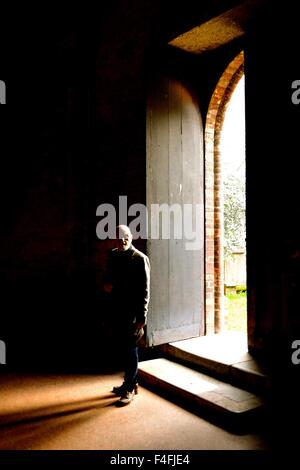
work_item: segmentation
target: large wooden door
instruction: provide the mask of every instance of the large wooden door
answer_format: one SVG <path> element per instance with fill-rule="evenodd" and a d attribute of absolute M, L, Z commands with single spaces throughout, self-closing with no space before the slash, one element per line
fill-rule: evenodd
<path fill-rule="evenodd" d="M 147 114 L 147 205 L 149 213 L 153 214 L 153 208 L 166 203 L 165 208 L 176 208 L 176 215 L 170 217 L 171 227 L 175 216 L 177 223 L 177 233 L 180 208 L 182 216 L 182 237 L 171 232 L 168 240 L 162 234 L 162 217 L 158 228 L 158 220 L 149 216 L 148 239 L 148 252 L 151 264 L 151 295 L 147 331 L 147 344 L 152 346 L 202 335 L 204 328 L 204 215 L 203 126 L 198 104 L 186 87 L 178 81 L 165 77 L 158 77 L 153 82 L 148 95 Z M 193 219 L 193 228 L 197 233 L 198 243 L 188 245 L 192 235 L 184 233 Z M 160 237 L 156 238 L 156 229 L 160 229 Z"/>

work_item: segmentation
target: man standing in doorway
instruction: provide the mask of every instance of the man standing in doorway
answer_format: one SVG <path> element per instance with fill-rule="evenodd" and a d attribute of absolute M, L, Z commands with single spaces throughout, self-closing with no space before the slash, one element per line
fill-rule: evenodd
<path fill-rule="evenodd" d="M 138 344 L 144 333 L 144 326 L 146 325 L 148 308 L 150 293 L 150 267 L 149 258 L 143 253 L 135 248 L 132 244 L 132 234 L 129 228 L 125 225 L 121 225 L 117 227 L 116 239 L 116 248 L 112 250 L 109 256 L 107 268 L 104 280 L 104 290 L 112 296 L 113 313 L 116 317 L 117 325 L 122 336 L 121 341 L 120 350 L 125 361 L 125 372 L 124 381 L 121 386 L 113 388 L 113 392 L 121 397 L 118 403 L 121 406 L 130 404 L 138 390 L 137 378 L 138 372 Z"/>

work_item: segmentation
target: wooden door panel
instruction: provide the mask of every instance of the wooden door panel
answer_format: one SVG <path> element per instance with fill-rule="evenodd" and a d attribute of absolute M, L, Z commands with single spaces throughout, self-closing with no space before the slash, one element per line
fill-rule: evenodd
<path fill-rule="evenodd" d="M 149 223 L 148 253 L 151 264 L 151 296 L 147 332 L 147 341 L 150 346 L 197 336 L 203 331 L 204 317 L 204 247 L 203 166 L 203 128 L 199 108 L 191 93 L 179 82 L 166 77 L 159 77 L 154 80 L 148 97 L 147 118 L 147 203 L 149 214 L 152 214 L 152 204 L 166 204 L 169 209 L 174 205 L 181 215 L 182 223 L 184 219 L 185 204 L 191 204 L 191 216 L 195 219 L 196 206 L 200 214 L 198 228 L 198 236 L 201 244 L 197 250 L 188 250 L 184 222 L 182 226 L 182 237 L 177 233 L 178 238 L 174 237 L 173 219 L 169 217 L 171 229 L 169 239 L 163 239 L 161 230 L 159 239 L 153 239 L 152 235 L 153 221 Z"/>

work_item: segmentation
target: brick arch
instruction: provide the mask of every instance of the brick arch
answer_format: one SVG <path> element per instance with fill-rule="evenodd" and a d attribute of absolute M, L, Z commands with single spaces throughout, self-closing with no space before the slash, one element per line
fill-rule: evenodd
<path fill-rule="evenodd" d="M 220 151 L 220 140 L 226 109 L 232 95 L 237 84 L 244 73 L 244 54 L 242 50 L 230 63 L 222 75 L 215 89 L 210 102 L 207 115 L 205 133 L 205 240 L 206 250 L 205 273 L 206 301 L 206 334 L 217 333 L 222 330 L 224 322 L 223 314 L 224 284 L 223 234 L 223 201 L 222 180 L 222 171 Z"/>

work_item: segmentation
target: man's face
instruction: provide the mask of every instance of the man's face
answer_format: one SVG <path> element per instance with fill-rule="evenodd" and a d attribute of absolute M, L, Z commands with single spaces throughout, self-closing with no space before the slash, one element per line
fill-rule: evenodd
<path fill-rule="evenodd" d="M 121 229 L 117 231 L 117 238 L 116 243 L 117 241 L 117 247 L 119 251 L 126 251 L 130 247 L 132 240 L 132 234 L 124 230 Z"/>

